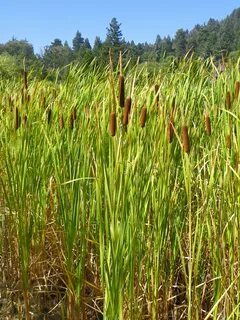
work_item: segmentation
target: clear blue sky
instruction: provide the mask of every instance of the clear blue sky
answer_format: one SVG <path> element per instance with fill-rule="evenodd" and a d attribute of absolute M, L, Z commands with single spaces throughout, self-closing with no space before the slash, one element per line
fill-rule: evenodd
<path fill-rule="evenodd" d="M 110 0 L 103 1 L 97 0 L 78 1 L 76 0 L 0 0 L 0 43 L 4 43 L 14 36 L 19 40 L 25 38 L 34 45 L 35 52 L 39 52 L 46 45 L 50 44 L 53 39 L 58 38 L 64 41 L 67 40 L 70 45 L 77 30 L 81 32 L 83 37 L 88 37 L 92 44 L 96 36 L 100 36 L 103 41 L 106 35 L 106 28 L 113 17 L 116 17 L 121 24 L 121 29 L 126 40 L 133 40 L 136 42 L 154 42 L 157 34 L 163 36 L 168 35 L 173 36 L 178 28 L 190 29 L 197 23 L 201 24 L 208 21 L 210 17 L 217 19 L 221 19 L 232 12 L 233 9 L 240 7 L 240 1 L 226 0 L 157 0 Z"/>

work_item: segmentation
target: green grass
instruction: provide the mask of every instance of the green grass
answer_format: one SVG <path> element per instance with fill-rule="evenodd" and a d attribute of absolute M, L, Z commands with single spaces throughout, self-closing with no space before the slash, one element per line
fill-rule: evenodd
<path fill-rule="evenodd" d="M 93 66 L 71 67 L 67 79 L 54 83 L 32 79 L 28 84 L 29 101 L 22 98 L 23 82 L 19 80 L 8 82 L 0 80 L 0 178 L 1 230 L 0 235 L 1 281 L 6 288 L 3 293 L 22 303 L 26 319 L 31 319 L 32 315 L 50 302 L 51 308 L 57 307 L 63 319 L 101 319 L 101 314 L 104 319 L 238 319 L 240 298 L 239 249 L 239 167 L 236 160 L 239 153 L 239 102 L 234 99 L 230 110 L 226 110 L 226 92 L 230 91 L 233 96 L 235 81 L 240 79 L 239 64 L 229 64 L 224 72 L 215 80 L 213 76 L 215 69 L 212 61 L 190 60 L 185 59 L 174 67 L 148 75 L 147 66 L 137 66 L 125 73 L 125 97 L 131 96 L 132 104 L 128 129 L 122 126 L 122 110 L 118 105 L 118 72 L 102 71 Z M 188 125 L 190 141 L 190 153 L 183 152 L 181 131 L 183 125 Z M 175 97 L 174 135 L 173 142 L 168 144 L 167 130 Z M 111 137 L 109 131 L 109 116 L 115 109 L 117 116 L 117 129 L 115 137 Z M 15 129 L 14 107 L 18 107 L 21 119 L 27 114 L 27 125 Z M 205 131 L 204 116 L 208 112 L 213 132 L 209 137 Z M 147 107 L 147 119 L 144 129 L 140 125 L 140 114 L 143 106 Z M 76 106 L 77 116 L 73 129 L 69 128 L 69 117 Z M 65 126 L 61 129 L 59 125 L 59 113 L 63 114 Z M 157 107 L 155 84 L 159 84 L 159 102 Z M 231 148 L 227 148 L 226 137 L 229 133 L 231 137 Z M 50 107 L 52 111 L 49 125 L 46 117 Z"/>

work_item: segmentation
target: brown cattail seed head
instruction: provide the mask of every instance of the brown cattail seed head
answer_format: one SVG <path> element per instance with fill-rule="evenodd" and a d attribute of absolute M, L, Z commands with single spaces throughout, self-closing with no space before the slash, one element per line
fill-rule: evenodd
<path fill-rule="evenodd" d="M 167 132 L 167 139 L 169 143 L 172 143 L 174 132 L 174 128 L 173 130 L 174 125 L 173 118 L 171 118 L 168 125 Z"/>
<path fill-rule="evenodd" d="M 64 118 L 62 113 L 60 113 L 59 118 L 59 125 L 60 129 L 63 129 L 64 127 Z"/>
<path fill-rule="evenodd" d="M 44 94 L 42 94 L 41 97 L 41 105 L 44 109 L 46 105 L 46 98 Z"/>
<path fill-rule="evenodd" d="M 26 128 L 27 126 L 28 118 L 26 114 L 25 114 L 23 118 L 23 124 Z"/>
<path fill-rule="evenodd" d="M 18 129 L 20 125 L 20 122 L 19 111 L 17 107 L 15 109 L 15 129 L 17 130 Z"/>
<path fill-rule="evenodd" d="M 124 108 L 122 107 L 124 107 L 125 99 L 125 93 L 124 82 L 124 78 L 121 74 L 119 77 L 119 103 L 120 107 Z"/>
<path fill-rule="evenodd" d="M 73 111 L 70 115 L 69 120 L 69 128 L 72 130 L 74 126 L 74 122 Z"/>
<path fill-rule="evenodd" d="M 231 136 L 229 133 L 226 137 L 226 144 L 227 148 L 231 149 Z"/>
<path fill-rule="evenodd" d="M 229 111 L 231 107 L 231 93 L 228 91 L 226 95 L 226 106 Z"/>
<path fill-rule="evenodd" d="M 128 111 L 129 114 L 131 110 L 131 106 L 132 102 L 131 97 L 127 97 L 125 104 L 125 106 L 124 106 Z"/>
<path fill-rule="evenodd" d="M 21 103 L 24 104 L 25 100 L 25 91 L 23 87 L 21 90 Z"/>
<path fill-rule="evenodd" d="M 187 153 L 189 154 L 190 148 L 189 139 L 188 132 L 188 128 L 187 126 L 183 126 L 182 129 L 182 134 L 183 146 L 183 150 Z"/>
<path fill-rule="evenodd" d="M 206 114 L 205 117 L 205 128 L 206 132 L 210 137 L 211 133 L 211 125 L 210 118 L 208 114 Z"/>
<path fill-rule="evenodd" d="M 125 102 L 123 117 L 123 125 L 126 125 L 124 126 L 128 125 L 129 119 L 129 115 L 131 110 L 131 106 L 132 102 L 131 97 L 128 97 Z"/>
<path fill-rule="evenodd" d="M 52 114 L 52 110 L 53 109 L 49 108 L 47 110 L 47 123 L 50 124 Z"/>
<path fill-rule="evenodd" d="M 240 82 L 238 81 L 236 81 L 235 84 L 235 99 L 238 100 L 240 89 Z"/>
<path fill-rule="evenodd" d="M 111 136 L 115 136 L 116 132 L 116 113 L 114 112 L 113 111 L 110 115 L 110 119 L 109 128 L 110 134 Z"/>
<path fill-rule="evenodd" d="M 73 112 L 73 116 L 74 122 L 77 118 L 77 111 L 76 107 L 74 107 Z"/>
<path fill-rule="evenodd" d="M 143 107 L 141 111 L 140 120 L 140 125 L 143 129 L 145 126 L 146 119 L 147 113 L 147 108 L 145 107 Z"/>

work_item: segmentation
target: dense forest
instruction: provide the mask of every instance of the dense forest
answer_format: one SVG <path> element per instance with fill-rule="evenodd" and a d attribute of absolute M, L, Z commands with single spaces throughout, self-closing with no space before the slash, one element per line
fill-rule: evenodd
<path fill-rule="evenodd" d="M 173 39 L 169 36 L 163 37 L 157 34 L 155 43 L 140 43 L 130 42 L 125 40 L 121 30 L 121 24 L 114 17 L 108 26 L 105 40 L 102 40 L 97 36 L 92 46 L 87 38 L 78 31 L 72 40 L 71 46 L 67 41 L 64 42 L 60 39 L 54 39 L 51 44 L 46 46 L 41 54 L 35 54 L 33 45 L 26 40 L 20 40 L 13 38 L 4 44 L 0 44 L 0 75 L 7 77 L 18 73 L 24 67 L 28 68 L 32 67 L 37 73 L 41 70 L 42 74 L 46 74 L 50 70 L 65 66 L 73 62 L 82 63 L 89 63 L 94 60 L 100 65 L 106 65 L 109 60 L 109 49 L 111 48 L 113 58 L 116 62 L 120 50 L 123 54 L 123 58 L 132 64 L 136 63 L 137 59 L 141 62 L 163 63 L 170 60 L 174 57 L 181 58 L 187 54 L 193 54 L 197 57 L 206 58 L 213 55 L 217 60 L 224 56 L 229 56 L 233 58 L 237 58 L 240 47 L 240 8 L 234 10 L 231 14 L 221 21 L 213 19 L 202 25 L 197 24 L 191 31 L 182 29 L 177 30 Z"/>

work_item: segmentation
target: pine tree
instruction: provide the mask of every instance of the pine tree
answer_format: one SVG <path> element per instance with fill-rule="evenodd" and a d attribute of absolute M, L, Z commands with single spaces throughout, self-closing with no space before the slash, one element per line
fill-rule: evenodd
<path fill-rule="evenodd" d="M 78 31 L 77 31 L 75 36 L 72 41 L 73 46 L 73 50 L 75 53 L 79 51 L 79 49 L 83 46 L 84 42 L 84 38 L 82 37 L 80 32 Z"/>
<path fill-rule="evenodd" d="M 122 36 L 122 32 L 120 28 L 121 24 L 119 23 L 118 22 L 116 18 L 113 18 L 110 23 L 109 28 L 107 28 L 107 33 L 106 42 L 109 46 L 114 47 L 120 47 L 123 42 Z"/>

